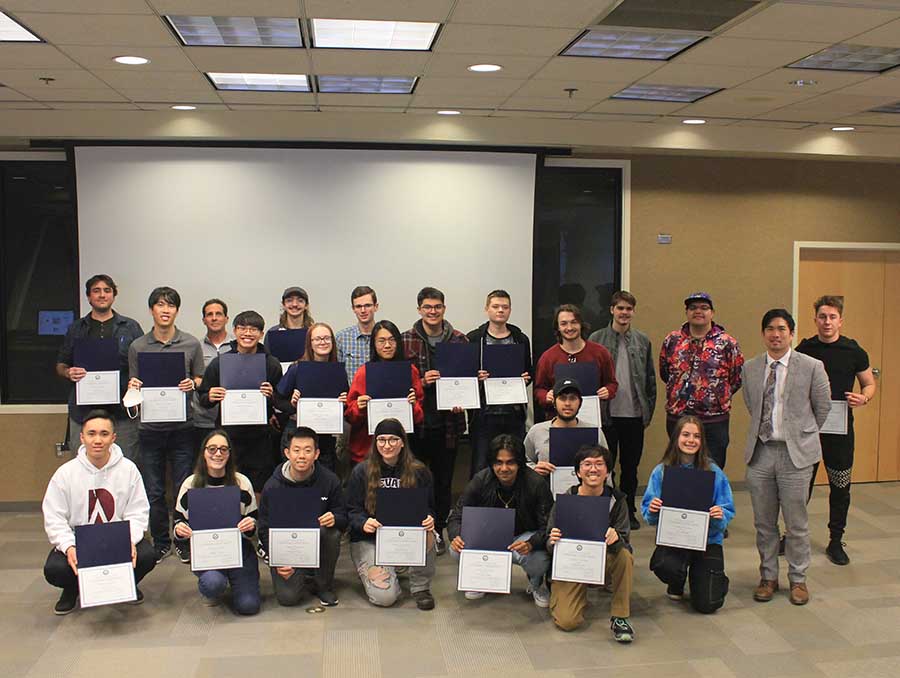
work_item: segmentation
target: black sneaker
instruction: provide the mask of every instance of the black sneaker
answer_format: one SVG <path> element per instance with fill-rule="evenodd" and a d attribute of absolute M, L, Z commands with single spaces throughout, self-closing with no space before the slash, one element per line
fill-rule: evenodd
<path fill-rule="evenodd" d="M 679 601 L 683 599 L 684 595 L 684 585 L 677 586 L 673 584 L 669 584 L 667 587 L 666 594 L 669 599 Z"/>
<path fill-rule="evenodd" d="M 634 631 L 626 618 L 612 617 L 611 620 L 611 628 L 615 640 L 620 643 L 629 643 L 633 641 L 634 637 Z"/>
<path fill-rule="evenodd" d="M 170 555 L 171 555 L 171 545 L 167 545 L 163 546 L 159 546 L 155 547 L 156 563 L 158 564 Z"/>
<path fill-rule="evenodd" d="M 630 528 L 633 531 L 640 530 L 641 525 L 634 512 L 631 512 L 629 516 Z"/>
<path fill-rule="evenodd" d="M 843 547 L 847 545 L 839 539 L 831 539 L 825 551 L 828 558 L 832 563 L 841 566 L 849 565 L 850 559 Z"/>
<path fill-rule="evenodd" d="M 434 609 L 435 605 L 435 601 L 429 589 L 423 591 L 419 591 L 412 594 L 418 609 L 425 611 Z"/>
<path fill-rule="evenodd" d="M 439 556 L 446 554 L 447 547 L 446 543 L 440 536 L 436 536 L 435 547 L 436 555 Z"/>
<path fill-rule="evenodd" d="M 190 563 L 191 559 L 190 543 L 188 540 L 183 542 L 176 542 L 174 547 L 177 555 L 181 563 Z"/>
<path fill-rule="evenodd" d="M 63 589 L 59 599 L 55 605 L 54 609 L 54 613 L 61 616 L 68 614 L 75 609 L 79 596 L 79 592 L 77 587 L 69 589 Z"/>
<path fill-rule="evenodd" d="M 257 557 L 261 560 L 267 565 L 269 564 L 268 555 L 263 546 L 261 542 L 258 542 L 255 550 Z"/>
<path fill-rule="evenodd" d="M 141 605 L 144 601 L 144 595 L 138 587 L 136 590 L 136 599 L 133 601 L 129 601 L 129 604 L 134 605 Z"/>
<path fill-rule="evenodd" d="M 317 596 L 321 605 L 325 607 L 331 607 L 339 605 L 339 599 L 333 591 L 329 590 L 319 590 Z"/>

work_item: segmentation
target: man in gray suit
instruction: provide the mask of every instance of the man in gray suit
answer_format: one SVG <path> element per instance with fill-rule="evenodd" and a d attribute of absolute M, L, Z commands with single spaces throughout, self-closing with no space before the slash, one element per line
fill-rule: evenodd
<path fill-rule="evenodd" d="M 748 466 L 746 478 L 751 497 L 760 559 L 761 579 L 753 598 L 761 603 L 771 600 L 778 589 L 778 551 L 779 547 L 778 514 L 782 512 L 787 532 L 785 555 L 789 565 L 790 602 L 797 605 L 806 604 L 810 600 L 805 578 L 811 555 L 806 504 L 808 488 L 814 464 L 821 460 L 821 445 L 818 431 L 830 411 L 830 385 L 822 362 L 791 350 L 795 327 L 794 319 L 786 309 L 771 309 L 762 318 L 762 334 L 767 351 L 743 365 L 744 399 L 751 416 L 745 455 Z"/>

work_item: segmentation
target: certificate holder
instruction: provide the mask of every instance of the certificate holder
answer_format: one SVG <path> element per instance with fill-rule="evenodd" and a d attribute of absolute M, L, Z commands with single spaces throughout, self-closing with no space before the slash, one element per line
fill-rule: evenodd
<path fill-rule="evenodd" d="M 825 421 L 818 433 L 837 435 L 847 435 L 849 428 L 849 408 L 847 400 L 831 400 L 831 408 Z"/>
<path fill-rule="evenodd" d="M 240 506 L 240 489 L 236 486 L 193 488 L 188 490 L 188 515 L 192 533 L 191 540 L 191 570 L 196 571 L 240 568 L 243 564 L 242 536 L 236 525 L 241 521 Z"/>
<path fill-rule="evenodd" d="M 666 466 L 664 470 L 661 498 L 663 504 L 660 510 L 656 539 L 658 545 L 702 551 L 706 550 L 710 517 L 709 510 L 712 505 L 714 492 L 715 472 L 678 466 Z"/>
<path fill-rule="evenodd" d="M 138 377 L 142 383 L 141 391 L 143 399 L 141 406 L 141 421 L 146 423 L 155 422 L 185 422 L 187 415 L 187 403 L 186 394 L 178 389 L 178 384 L 186 377 L 185 354 L 181 352 L 168 352 L 158 353 L 140 352 L 138 356 Z"/>
<path fill-rule="evenodd" d="M 551 474 L 551 491 L 554 496 L 567 493 L 572 486 L 578 485 L 579 481 L 575 473 L 574 462 L 575 455 L 582 446 L 598 444 L 599 428 L 551 428 L 549 430 L 549 461 L 557 467 Z"/>
<path fill-rule="evenodd" d="M 605 577 L 606 548 L 605 537 L 609 524 L 610 497 L 604 496 L 587 496 L 568 494 L 557 496 L 556 513 L 556 524 L 563 536 L 554 548 L 551 577 L 555 580 L 592 584 L 603 584 Z"/>
<path fill-rule="evenodd" d="M 410 361 L 378 361 L 366 363 L 366 393 L 372 398 L 367 405 L 368 433 L 373 436 L 378 423 L 385 418 L 395 418 L 399 420 L 408 434 L 414 431 L 413 410 L 412 405 L 406 400 L 412 387 L 411 366 Z"/>
<path fill-rule="evenodd" d="M 236 352 L 219 355 L 220 384 L 227 390 L 220 409 L 221 422 L 223 426 L 254 425 L 264 425 L 268 422 L 266 398 L 259 389 L 261 385 L 266 379 L 266 355 L 262 352 L 243 354 Z"/>
<path fill-rule="evenodd" d="M 707 546 L 708 530 L 710 517 L 708 511 L 699 511 L 663 506 L 660 509 L 657 527 L 656 545 L 700 551 L 705 551 Z"/>
<path fill-rule="evenodd" d="M 462 510 L 462 520 L 461 537 L 466 546 L 460 553 L 458 576 L 458 590 L 508 594 L 510 590 L 512 555 L 508 548 L 515 538 L 515 509 L 466 506 Z"/>
<path fill-rule="evenodd" d="M 482 350 L 482 368 L 491 375 L 483 381 L 486 405 L 527 404 L 528 399 L 525 381 L 521 376 L 525 370 L 525 346 L 518 344 L 496 344 L 484 346 Z"/>
<path fill-rule="evenodd" d="M 480 409 L 480 398 L 477 375 L 479 368 L 479 351 L 481 347 L 477 344 L 440 342 L 436 348 L 436 367 L 442 376 L 436 383 L 437 410 L 451 410 L 456 407 L 467 409 Z"/>
<path fill-rule="evenodd" d="M 82 608 L 136 601 L 136 586 L 131 554 L 130 521 L 115 521 L 117 522 L 92 524 L 75 527 L 76 549 L 78 560 L 78 577 L 80 604 Z"/>
<path fill-rule="evenodd" d="M 317 518 L 324 513 L 325 506 L 319 491 L 314 488 L 300 487 L 271 488 L 266 494 L 269 513 L 269 566 L 274 567 L 291 567 L 309 569 L 317 569 L 320 565 L 320 526 Z"/>
<path fill-rule="evenodd" d="M 111 338 L 107 339 L 82 338 L 75 340 L 73 348 L 73 365 L 85 369 L 87 374 L 75 384 L 76 398 L 76 405 L 93 405 L 114 404 L 119 402 L 121 390 L 120 379 L 120 365 L 116 340 Z"/>
<path fill-rule="evenodd" d="M 574 379 L 579 384 L 582 394 L 582 404 L 578 414 L 578 419 L 593 426 L 601 427 L 601 416 L 600 401 L 596 394 L 600 387 L 599 378 L 599 366 L 593 362 L 578 362 L 576 363 L 563 363 L 554 366 L 554 381 L 567 378 Z"/>
<path fill-rule="evenodd" d="M 376 545 L 375 564 L 381 566 L 424 566 L 426 558 L 427 538 L 426 530 L 421 524 L 428 514 L 427 488 L 378 488 L 376 498 L 376 518 L 382 525 L 376 532 Z"/>
<path fill-rule="evenodd" d="M 293 384 L 281 389 L 284 394 L 296 388 L 302 394 L 297 407 L 297 417 L 298 425 L 308 426 L 319 434 L 342 434 L 344 426 L 344 404 L 338 400 L 339 396 L 349 390 L 344 363 L 303 361 L 296 365 Z"/>
<path fill-rule="evenodd" d="M 271 330 L 265 335 L 265 344 L 271 354 L 278 359 L 282 367 L 282 374 L 286 373 L 291 364 L 304 354 L 307 328 L 299 328 L 301 329 Z"/>

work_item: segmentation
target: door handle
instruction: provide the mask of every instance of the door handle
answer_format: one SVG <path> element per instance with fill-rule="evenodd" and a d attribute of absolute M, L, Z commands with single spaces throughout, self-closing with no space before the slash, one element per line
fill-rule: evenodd
<path fill-rule="evenodd" d="M 873 367 L 872 370 L 873 376 L 877 379 L 879 379 L 881 374 L 880 368 L 876 367 Z"/>

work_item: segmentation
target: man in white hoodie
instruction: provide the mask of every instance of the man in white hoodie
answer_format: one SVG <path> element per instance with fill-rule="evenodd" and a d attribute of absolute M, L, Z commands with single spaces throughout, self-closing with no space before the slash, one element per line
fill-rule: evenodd
<path fill-rule="evenodd" d="M 156 565 L 155 552 L 144 536 L 149 520 L 149 505 L 143 482 L 136 465 L 125 457 L 116 440 L 114 419 L 105 410 L 93 410 L 85 417 L 80 435 L 81 443 L 76 457 L 59 468 L 50 480 L 42 505 L 45 531 L 53 547 L 44 566 L 44 575 L 49 584 L 63 589 L 54 610 L 57 615 L 67 614 L 74 609 L 78 599 L 77 558 L 74 526 L 130 520 L 132 555 L 136 584 Z M 136 604 L 143 602 L 143 593 L 138 589 Z"/>

